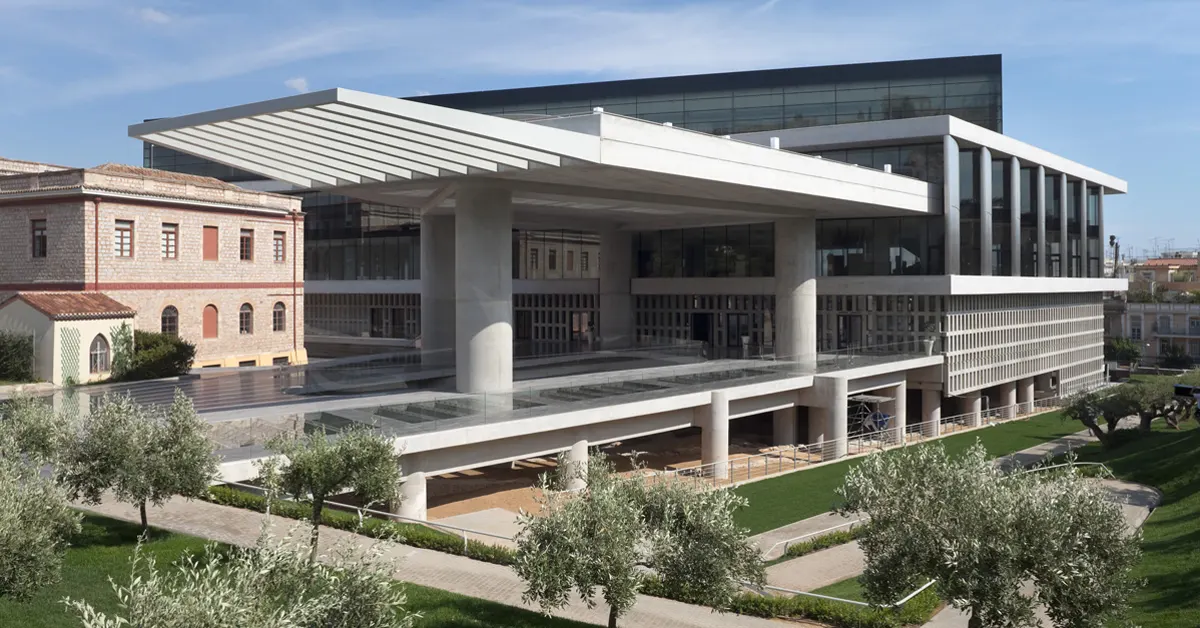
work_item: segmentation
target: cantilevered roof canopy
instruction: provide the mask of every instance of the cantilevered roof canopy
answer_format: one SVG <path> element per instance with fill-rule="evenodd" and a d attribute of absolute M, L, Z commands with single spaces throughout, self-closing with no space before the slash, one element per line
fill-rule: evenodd
<path fill-rule="evenodd" d="M 512 189 L 517 222 L 561 226 L 614 223 L 627 228 L 732 223 L 812 215 L 831 217 L 920 215 L 931 211 L 930 186 L 919 180 L 602 112 L 532 121 L 520 121 L 342 89 L 329 90 L 133 125 L 128 132 L 133 137 L 307 189 L 323 189 L 371 201 L 438 213 L 452 211 L 454 185 L 476 181 L 502 182 Z"/>

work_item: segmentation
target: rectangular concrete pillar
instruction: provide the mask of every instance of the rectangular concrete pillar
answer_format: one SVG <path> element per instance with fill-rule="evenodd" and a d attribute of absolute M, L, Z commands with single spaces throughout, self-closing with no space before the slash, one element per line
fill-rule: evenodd
<path fill-rule="evenodd" d="M 923 435 L 929 438 L 937 438 L 940 434 L 940 423 L 941 417 L 942 395 L 940 390 L 926 389 L 922 391 L 922 425 L 921 430 Z"/>
<path fill-rule="evenodd" d="M 999 394 L 1000 398 L 999 405 L 1001 409 L 1001 417 L 1006 420 L 1016 418 L 1017 414 L 1017 405 L 1018 401 L 1017 394 L 1017 386 L 1015 382 L 1010 382 L 999 385 Z"/>
<path fill-rule="evenodd" d="M 632 266 L 632 233 L 611 229 L 600 233 L 599 270 L 599 313 L 598 330 L 600 337 L 600 348 L 607 349 L 631 347 L 635 345 L 633 307 L 631 292 Z"/>
<path fill-rule="evenodd" d="M 421 346 L 423 362 L 437 364 L 454 364 L 456 306 L 455 299 L 455 221 L 452 215 L 427 215 L 421 218 L 420 238 L 421 256 Z"/>
<path fill-rule="evenodd" d="M 1008 195 L 1010 203 L 1010 236 L 1011 262 L 1010 267 L 1012 276 L 1021 276 L 1021 213 L 1023 209 L 1021 201 L 1021 166 L 1018 157 L 1010 157 L 1010 165 L 1009 190 Z"/>
<path fill-rule="evenodd" d="M 845 457 L 848 451 L 847 441 L 848 431 L 847 400 L 848 381 L 841 377 L 827 377 L 819 376 L 814 378 L 814 394 L 821 411 L 810 414 L 810 421 L 823 419 L 825 424 L 824 432 L 825 444 L 822 454 L 824 459 L 834 459 Z"/>
<path fill-rule="evenodd" d="M 1017 402 L 1019 406 L 1019 414 L 1031 414 L 1034 410 L 1035 388 L 1034 378 L 1024 378 L 1017 383 Z"/>
<path fill-rule="evenodd" d="M 1037 229 L 1036 252 L 1037 276 L 1043 277 L 1048 276 L 1051 269 L 1047 259 L 1048 252 L 1046 222 L 1046 183 L 1044 166 L 1039 165 L 1036 170 L 1035 195 Z"/>
<path fill-rule="evenodd" d="M 773 444 L 776 446 L 789 446 L 797 444 L 797 420 L 796 407 L 777 410 L 773 412 Z"/>
<path fill-rule="evenodd" d="M 967 415 L 966 420 L 968 427 L 978 427 L 982 425 L 982 396 L 980 391 L 972 391 L 961 396 L 961 407 L 960 414 Z"/>
<path fill-rule="evenodd" d="M 980 147 L 980 170 L 978 174 L 980 183 L 979 190 L 980 218 L 979 232 L 980 244 L 980 258 L 979 262 L 980 276 L 993 276 L 993 207 L 992 202 L 993 196 L 992 161 L 990 150 L 986 147 Z"/>
<path fill-rule="evenodd" d="M 465 185 L 458 189 L 455 202 L 456 383 L 457 391 L 465 393 L 499 392 L 511 389 L 513 345 L 512 316 L 512 220 L 511 191 L 499 186 Z"/>
<path fill-rule="evenodd" d="M 888 441 L 897 444 L 904 443 L 907 424 L 906 408 L 907 404 L 907 383 L 902 383 L 887 390 L 884 395 L 890 396 L 894 399 L 884 405 L 883 411 L 891 416 L 889 427 Z"/>
<path fill-rule="evenodd" d="M 778 358 L 815 366 L 817 350 L 816 307 L 816 226 L 814 218 L 796 218 L 775 221 L 775 245 L 776 323 L 775 353 Z"/>
<path fill-rule="evenodd" d="M 944 156 L 944 210 L 943 214 L 945 238 L 944 243 L 945 266 L 944 275 L 960 274 L 961 270 L 960 260 L 961 232 L 960 214 L 959 147 L 954 137 L 945 134 L 943 138 Z"/>
<path fill-rule="evenodd" d="M 701 428 L 701 463 L 711 468 L 710 476 L 716 479 L 727 479 L 729 475 L 728 460 L 729 438 L 729 401 L 726 391 L 713 391 L 711 395 L 711 402 L 706 413 L 701 409 L 702 414 L 698 417 L 702 421 Z"/>

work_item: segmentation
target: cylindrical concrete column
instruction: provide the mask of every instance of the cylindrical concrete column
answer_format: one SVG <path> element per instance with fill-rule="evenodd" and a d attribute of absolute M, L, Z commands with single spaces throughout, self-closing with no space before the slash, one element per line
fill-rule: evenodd
<path fill-rule="evenodd" d="M 588 440 L 581 440 L 574 443 L 567 453 L 566 461 L 569 466 L 568 475 L 567 489 L 573 491 L 583 490 L 587 484 L 588 462 Z"/>
<path fill-rule="evenodd" d="M 848 430 L 847 399 L 848 381 L 843 377 L 815 377 L 814 388 L 822 411 L 816 413 L 817 419 L 824 418 L 825 422 L 824 434 L 827 441 L 822 454 L 828 454 L 828 459 L 835 459 L 847 456 L 848 449 L 847 442 Z M 814 420 L 810 413 L 810 422 Z"/>
<path fill-rule="evenodd" d="M 986 147 L 980 147 L 979 195 L 980 217 L 979 231 L 980 245 L 980 257 L 979 261 L 980 275 L 985 276 L 993 276 L 993 208 L 992 204 L 993 196 L 992 161 L 990 150 Z"/>
<path fill-rule="evenodd" d="M 1021 201 L 1021 166 L 1018 157 L 1011 157 L 1009 169 L 1010 173 L 1008 194 L 1010 206 L 1010 241 L 1011 257 L 1010 272 L 1011 276 L 1021 276 L 1021 263 L 1022 257 L 1021 248 L 1021 213 L 1023 209 Z"/>
<path fill-rule="evenodd" d="M 773 443 L 777 446 L 789 446 L 797 444 L 797 423 L 796 408 L 792 407 L 773 411 Z"/>
<path fill-rule="evenodd" d="M 396 515 L 410 519 L 427 520 L 427 499 L 426 478 L 424 472 L 414 472 L 406 475 L 400 487 L 400 502 L 395 511 Z"/>
<path fill-rule="evenodd" d="M 972 391 L 961 396 L 961 414 L 967 415 L 966 419 L 968 427 L 980 427 L 982 424 L 982 396 L 980 391 Z"/>
<path fill-rule="evenodd" d="M 635 344 L 633 320 L 633 303 L 631 295 L 632 263 L 632 233 L 612 229 L 601 232 L 599 258 L 599 316 L 598 327 L 602 349 L 631 347 Z"/>
<path fill-rule="evenodd" d="M 999 405 L 1002 409 L 1002 418 L 1007 419 L 1012 419 L 1017 417 L 1017 405 L 1018 401 L 1017 392 L 1017 386 L 1015 382 L 1007 382 L 999 386 L 1000 390 L 1000 400 Z"/>
<path fill-rule="evenodd" d="M 1019 405 L 1019 414 L 1031 414 L 1034 409 L 1035 387 L 1034 378 L 1024 378 L 1017 383 L 1017 402 Z"/>
<path fill-rule="evenodd" d="M 1108 236 L 1106 235 L 1104 223 L 1104 185 L 1098 185 L 1097 212 L 1098 231 L 1100 244 L 1100 277 L 1106 277 L 1104 260 L 1106 256 L 1105 252 L 1108 246 Z M 1114 259 L 1114 273 L 1113 277 L 1116 277 L 1116 271 L 1119 260 Z"/>
<path fill-rule="evenodd" d="M 1046 179 L 1044 166 L 1039 165 L 1036 171 L 1035 194 L 1037 234 L 1036 247 L 1037 276 L 1045 277 L 1049 275 L 1051 268 L 1047 261 L 1048 252 L 1046 222 Z"/>
<path fill-rule="evenodd" d="M 898 444 L 904 444 L 907 426 L 907 383 L 902 383 L 890 389 L 888 393 L 894 399 L 886 404 L 885 412 L 891 416 L 888 441 Z"/>
<path fill-rule="evenodd" d="M 449 365 L 454 363 L 455 329 L 455 221 L 452 215 L 427 215 L 421 218 L 420 236 L 421 256 L 421 346 L 423 362 Z"/>
<path fill-rule="evenodd" d="M 457 318 L 456 333 L 456 385 L 459 392 L 470 393 L 497 392 L 512 389 L 512 215 L 510 191 L 498 186 L 470 186 L 462 186 L 456 194 L 455 223 L 455 289 Z"/>
<path fill-rule="evenodd" d="M 728 460 L 729 438 L 729 401 L 726 391 L 713 391 L 711 395 L 711 400 L 708 413 L 703 417 L 704 423 L 701 427 L 701 461 L 703 465 L 711 465 L 711 477 L 718 479 L 725 479 L 729 478 Z"/>
<path fill-rule="evenodd" d="M 960 274 L 960 248 L 961 244 L 959 149 L 956 139 L 949 135 L 943 135 L 944 158 L 944 191 L 944 248 L 945 262 L 944 275 Z"/>
<path fill-rule="evenodd" d="M 815 366 L 817 350 L 816 309 L 816 263 L 815 218 L 796 218 L 776 221 L 775 226 L 775 245 L 776 325 L 775 354 L 779 358 Z"/>
<path fill-rule="evenodd" d="M 922 392 L 922 434 L 929 438 L 937 438 L 940 434 L 940 423 L 941 417 L 942 395 L 940 390 L 924 389 Z"/>

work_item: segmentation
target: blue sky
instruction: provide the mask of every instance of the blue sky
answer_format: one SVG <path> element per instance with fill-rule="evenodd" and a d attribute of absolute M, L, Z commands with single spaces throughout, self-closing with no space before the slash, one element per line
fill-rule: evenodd
<path fill-rule="evenodd" d="M 1199 167 L 1193 146 L 1200 138 L 1200 0 L 1007 0 L 1003 2 L 834 0 L 681 1 L 461 0 L 158 0 L 138 3 L 113 0 L 0 0 L 0 155 L 77 166 L 113 161 L 141 164 L 141 145 L 126 136 L 126 126 L 148 117 L 163 117 L 337 86 L 399 96 L 604 79 L 987 53 L 1004 54 L 1004 126 L 1007 134 L 1129 180 L 1130 195 L 1107 200 L 1106 230 L 1121 236 L 1125 252 L 1167 246 L 1200 248 L 1200 218 L 1188 169 Z"/>

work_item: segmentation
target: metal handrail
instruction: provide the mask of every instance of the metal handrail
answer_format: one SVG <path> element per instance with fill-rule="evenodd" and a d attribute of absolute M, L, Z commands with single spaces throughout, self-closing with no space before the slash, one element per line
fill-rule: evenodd
<path fill-rule="evenodd" d="M 928 582 L 907 595 L 899 601 L 884 605 L 876 605 L 869 603 L 855 600 L 851 600 L 810 592 L 801 591 L 768 585 L 757 586 L 746 582 L 741 583 L 747 587 L 757 591 L 772 591 L 794 595 L 798 595 L 844 603 L 867 608 L 872 607 L 890 609 L 897 609 L 934 584 L 937 580 L 929 580 Z"/>
<path fill-rule="evenodd" d="M 443 532 L 452 531 L 463 537 L 464 552 L 467 548 L 468 534 L 483 536 L 513 542 L 514 538 L 498 534 L 406 517 L 387 512 L 354 505 L 331 501 L 324 501 L 326 505 L 335 506 L 354 510 L 357 514 L 361 523 L 364 513 L 374 515 L 389 520 L 406 522 L 419 525 Z M 235 482 L 224 482 L 225 485 L 236 486 L 261 492 L 265 490 L 264 487 Z M 302 503 L 302 501 L 282 493 L 278 498 L 296 503 Z"/>
<path fill-rule="evenodd" d="M 803 535 L 782 541 L 776 543 L 762 553 L 764 556 L 769 555 L 780 545 L 784 546 L 783 552 L 785 555 L 791 544 L 800 542 L 811 537 L 819 537 L 840 529 L 844 527 L 852 527 L 863 523 L 863 519 L 857 519 L 833 527 Z"/>

